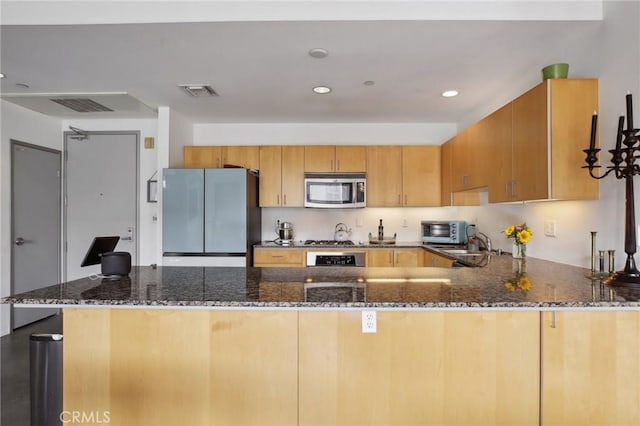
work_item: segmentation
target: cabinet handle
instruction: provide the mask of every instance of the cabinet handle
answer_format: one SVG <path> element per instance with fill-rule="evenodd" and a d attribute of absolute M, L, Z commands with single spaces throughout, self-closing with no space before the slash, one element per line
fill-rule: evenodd
<path fill-rule="evenodd" d="M 334 162 L 332 159 L 330 162 L 330 170 L 334 171 Z"/>
<path fill-rule="evenodd" d="M 512 192 L 511 196 L 514 198 L 517 197 L 516 190 L 516 182 L 514 179 L 512 182 Z"/>
<path fill-rule="evenodd" d="M 402 195 L 400 194 L 398 194 L 398 205 L 402 205 Z"/>
<path fill-rule="evenodd" d="M 282 258 L 285 256 L 281 255 L 273 255 L 270 257 L 275 258 Z"/>
<path fill-rule="evenodd" d="M 407 194 L 405 194 L 404 197 L 404 205 L 407 205 L 408 201 Z"/>
<path fill-rule="evenodd" d="M 287 203 L 286 198 L 286 194 L 284 194 L 283 197 L 283 205 L 286 205 Z"/>
<path fill-rule="evenodd" d="M 509 182 L 505 182 L 504 193 L 507 198 L 511 197 L 510 196 L 509 189 Z"/>
<path fill-rule="evenodd" d="M 340 169 L 340 160 L 337 160 L 336 163 L 337 164 L 336 169 L 338 172 Z"/>
<path fill-rule="evenodd" d="M 396 253 L 395 258 L 395 264 L 398 264 L 399 262 L 399 255 L 400 254 Z"/>
<path fill-rule="evenodd" d="M 280 196 L 278 193 L 277 196 L 276 205 L 280 205 Z"/>
<path fill-rule="evenodd" d="M 393 264 L 393 254 L 391 251 L 389 254 L 389 262 L 392 266 Z"/>
<path fill-rule="evenodd" d="M 553 328 L 555 329 L 557 324 L 556 323 L 556 311 L 553 311 L 552 314 L 552 321 L 551 328 Z"/>

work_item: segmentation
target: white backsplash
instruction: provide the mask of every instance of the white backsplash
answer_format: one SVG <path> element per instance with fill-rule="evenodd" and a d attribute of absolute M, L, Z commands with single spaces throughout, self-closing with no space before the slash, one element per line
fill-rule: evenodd
<path fill-rule="evenodd" d="M 398 242 L 414 242 L 420 240 L 420 224 L 421 220 L 448 219 L 460 219 L 472 222 L 476 220 L 473 208 L 466 208 L 465 214 L 470 217 L 461 217 L 463 209 L 454 207 L 450 208 L 375 208 L 353 209 L 321 209 L 299 208 L 263 208 L 262 213 L 262 232 L 263 240 L 274 240 L 277 236 L 275 230 L 276 220 L 292 222 L 294 229 L 294 237 L 295 241 L 310 239 L 333 239 L 335 227 L 339 223 L 345 223 L 352 231 L 350 239 L 356 243 L 368 241 L 368 233 L 377 236 L 379 220 L 383 219 L 384 233 L 385 237 L 389 237 L 396 233 Z"/>

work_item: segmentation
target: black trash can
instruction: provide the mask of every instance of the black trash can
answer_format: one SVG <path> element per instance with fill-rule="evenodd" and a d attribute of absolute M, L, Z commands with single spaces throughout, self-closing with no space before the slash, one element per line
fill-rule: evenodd
<path fill-rule="evenodd" d="M 62 409 L 62 372 L 63 336 L 59 334 L 32 334 L 30 338 L 30 391 L 31 413 L 31 426 L 60 426 L 62 422 L 60 417 Z"/>

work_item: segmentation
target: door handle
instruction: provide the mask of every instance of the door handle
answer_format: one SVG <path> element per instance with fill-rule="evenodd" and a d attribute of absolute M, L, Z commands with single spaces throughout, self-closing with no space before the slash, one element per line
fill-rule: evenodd
<path fill-rule="evenodd" d="M 133 227 L 128 227 L 127 230 L 128 235 L 124 237 L 120 237 L 120 240 L 125 241 L 133 241 Z"/>
<path fill-rule="evenodd" d="M 16 237 L 15 242 L 15 244 L 19 246 L 23 245 L 26 241 L 24 238 L 20 237 Z"/>

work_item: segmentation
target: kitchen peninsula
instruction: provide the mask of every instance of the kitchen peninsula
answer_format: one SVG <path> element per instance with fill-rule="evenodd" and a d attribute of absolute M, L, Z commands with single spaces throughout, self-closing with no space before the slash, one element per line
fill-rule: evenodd
<path fill-rule="evenodd" d="M 108 411 L 114 424 L 141 425 L 208 424 L 305 425 L 341 425 L 364 424 L 396 425 L 585 424 L 629 425 L 640 423 L 640 293 L 610 289 L 587 277 L 589 270 L 530 258 L 523 262 L 507 256 L 493 256 L 485 268 L 256 268 L 134 267 L 129 277 L 118 280 L 77 280 L 6 298 L 2 302 L 25 306 L 61 306 L 64 314 L 64 410 Z M 362 310 L 377 312 L 377 333 L 362 333 Z"/>

